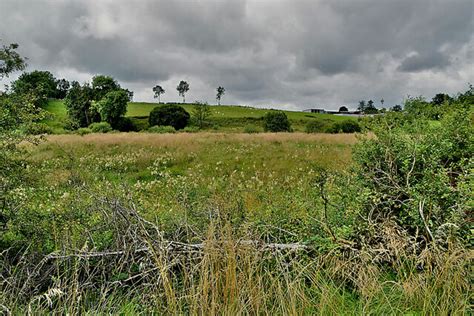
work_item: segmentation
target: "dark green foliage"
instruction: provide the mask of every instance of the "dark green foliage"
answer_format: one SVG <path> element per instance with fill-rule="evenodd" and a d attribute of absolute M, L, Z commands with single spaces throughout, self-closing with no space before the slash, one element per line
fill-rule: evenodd
<path fill-rule="evenodd" d="M 111 77 L 109 76 L 101 75 L 97 75 L 92 78 L 92 84 L 93 98 L 96 102 L 97 101 L 101 100 L 106 94 L 112 91 L 118 90 L 122 89 L 121 88 L 117 81 Z"/>
<path fill-rule="evenodd" d="M 391 111 L 396 112 L 401 112 L 403 110 L 401 105 L 396 105 L 392 107 L 391 110 Z"/>
<path fill-rule="evenodd" d="M 378 111 L 376 107 L 374 106 L 374 102 L 371 100 L 369 100 L 366 104 L 365 100 L 361 100 L 363 101 L 359 101 L 359 103 L 358 110 L 365 114 L 374 114 L 378 113 Z"/>
<path fill-rule="evenodd" d="M 346 106 L 342 106 L 339 108 L 339 112 L 348 112 L 348 108 Z"/>
<path fill-rule="evenodd" d="M 134 123 L 131 118 L 125 117 L 120 117 L 116 122 L 115 121 L 113 126 L 112 124 L 113 129 L 117 130 L 121 132 L 134 132 L 139 131 L 137 127 Z"/>
<path fill-rule="evenodd" d="M 56 98 L 60 99 L 64 99 L 65 98 L 70 87 L 70 82 L 65 79 L 61 79 L 57 81 L 56 92 Z"/>
<path fill-rule="evenodd" d="M 71 126 L 84 127 L 88 126 L 94 122 L 100 121 L 100 116 L 97 110 L 92 107 L 92 90 L 88 84 L 84 84 L 82 87 L 78 82 L 73 82 L 70 89 L 65 98 L 65 103 L 67 110 L 69 118 L 72 122 Z"/>
<path fill-rule="evenodd" d="M 436 105 L 439 106 L 445 104 L 443 103 L 448 103 L 453 100 L 452 99 L 448 94 L 441 93 L 437 93 L 433 98 L 431 102 L 432 105 Z"/>
<path fill-rule="evenodd" d="M 4 77 L 8 77 L 11 72 L 17 71 L 24 70 L 26 66 L 25 59 L 20 56 L 16 51 L 19 44 L 14 43 L 7 45 L 3 45 L 0 48 L 0 80 Z"/>
<path fill-rule="evenodd" d="M 355 121 L 351 120 L 346 120 L 342 121 L 333 123 L 334 124 L 327 128 L 328 133 L 351 133 L 360 132 L 361 128 L 359 124 Z"/>
<path fill-rule="evenodd" d="M 266 113 L 263 118 L 263 126 L 265 131 L 270 132 L 290 132 L 291 130 L 291 125 L 286 114 L 282 111 L 271 111 L 267 113 Z"/>
<path fill-rule="evenodd" d="M 305 132 L 310 133 L 321 133 L 326 131 L 327 127 L 327 123 L 323 122 L 325 121 L 318 120 L 314 120 L 308 122 L 305 127 Z"/>
<path fill-rule="evenodd" d="M 24 95 L 29 94 L 33 94 L 36 98 L 35 105 L 39 107 L 43 107 L 47 104 L 48 98 L 55 98 L 57 95 L 57 81 L 53 75 L 48 71 L 35 71 L 28 73 L 23 73 L 17 80 L 12 83 L 12 89 L 14 93 Z"/>
<path fill-rule="evenodd" d="M 152 126 L 158 125 L 163 126 L 173 126 L 177 130 L 182 129 L 188 125 L 190 118 L 190 114 L 187 112 L 181 106 L 169 104 L 166 104 L 161 106 L 156 107 L 150 112 L 149 119 L 149 125 Z"/>
<path fill-rule="evenodd" d="M 91 124 L 88 128 L 94 133 L 106 133 L 112 131 L 112 128 L 110 124 L 106 122 L 98 122 L 100 123 L 95 123 Z"/>
<path fill-rule="evenodd" d="M 97 104 L 98 111 L 103 121 L 109 122 L 112 126 L 119 124 L 118 122 L 125 114 L 127 110 L 127 106 L 129 99 L 127 92 L 123 90 L 109 91 Z"/>

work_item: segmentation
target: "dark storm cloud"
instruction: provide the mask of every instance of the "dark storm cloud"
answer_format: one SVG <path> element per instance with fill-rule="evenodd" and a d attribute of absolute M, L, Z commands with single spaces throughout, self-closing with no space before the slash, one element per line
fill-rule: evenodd
<path fill-rule="evenodd" d="M 226 88 L 225 103 L 244 103 L 264 106 L 281 105 L 286 107 L 301 108 L 318 105 L 334 108 L 341 104 L 354 105 L 360 99 L 386 100 L 386 104 L 399 103 L 404 96 L 425 94 L 429 97 L 439 91 L 453 93 L 463 89 L 473 80 L 473 2 L 469 0 L 397 0 L 318 1 L 310 0 L 216 0 L 105 1 L 0 0 L 0 38 L 7 42 L 19 42 L 22 55 L 29 56 L 30 69 L 47 69 L 70 79 L 85 80 L 98 73 L 113 75 L 125 86 L 134 88 L 136 99 L 152 101 L 151 87 L 159 82 L 167 90 L 164 99 L 177 100 L 176 85 L 180 79 L 188 80 L 191 86 L 188 99 L 213 101 L 216 87 L 221 84 Z"/>

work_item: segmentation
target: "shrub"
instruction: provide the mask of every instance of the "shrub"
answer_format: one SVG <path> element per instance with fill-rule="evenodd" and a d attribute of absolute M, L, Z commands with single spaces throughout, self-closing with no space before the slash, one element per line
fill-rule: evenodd
<path fill-rule="evenodd" d="M 307 123 L 305 127 L 305 132 L 308 133 L 320 133 L 325 132 L 327 128 L 327 124 L 323 121 L 319 120 L 312 120 Z"/>
<path fill-rule="evenodd" d="M 246 125 L 244 128 L 244 132 L 247 133 L 251 134 L 254 133 L 259 133 L 260 131 L 258 127 L 254 125 Z"/>
<path fill-rule="evenodd" d="M 334 123 L 332 126 L 328 127 L 327 131 L 330 133 L 351 133 L 360 132 L 361 128 L 359 124 L 355 121 L 351 120 L 345 120 L 343 121 Z"/>
<path fill-rule="evenodd" d="M 282 111 L 272 111 L 267 113 L 266 113 L 263 118 L 264 122 L 264 130 L 268 132 L 290 132 L 291 130 L 291 125 L 286 114 Z"/>
<path fill-rule="evenodd" d="M 166 133 L 175 133 L 176 131 L 174 127 L 170 126 L 153 126 L 148 129 L 148 132 L 155 133 L 161 133 L 159 134 Z"/>
<path fill-rule="evenodd" d="M 191 133 L 195 133 L 199 132 L 199 128 L 195 126 L 189 126 L 182 129 L 182 132 Z"/>
<path fill-rule="evenodd" d="M 188 125 L 190 118 L 190 114 L 183 109 L 181 106 L 169 104 L 166 104 L 161 106 L 155 107 L 151 112 L 149 118 L 149 125 L 152 126 L 158 125 L 159 126 L 173 126 L 177 130 L 182 129 Z"/>
<path fill-rule="evenodd" d="M 131 119 L 127 117 L 121 117 L 112 125 L 113 129 L 117 130 L 121 132 L 131 132 L 138 131 L 138 129 L 137 127 Z"/>
<path fill-rule="evenodd" d="M 80 128 L 76 130 L 76 133 L 82 136 L 88 134 L 92 133 L 92 130 L 89 128 Z"/>
<path fill-rule="evenodd" d="M 89 126 L 89 129 L 94 133 L 106 133 L 112 131 L 112 128 L 110 124 L 106 122 L 102 122 L 98 123 L 94 123 Z"/>
<path fill-rule="evenodd" d="M 52 134 L 53 132 L 52 128 L 46 124 L 44 123 L 33 123 L 26 125 L 24 131 L 26 134 L 33 135 L 48 134 Z"/>

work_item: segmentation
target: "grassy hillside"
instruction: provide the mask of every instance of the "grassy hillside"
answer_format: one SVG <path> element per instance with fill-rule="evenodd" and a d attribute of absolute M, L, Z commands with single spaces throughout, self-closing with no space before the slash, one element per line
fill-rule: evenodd
<path fill-rule="evenodd" d="M 241 132 L 249 125 L 257 127 L 257 129 L 261 129 L 261 118 L 271 109 L 262 109 L 244 106 L 225 105 L 219 106 L 211 106 L 212 114 L 209 129 L 221 131 L 226 131 Z M 342 120 L 352 120 L 356 118 L 341 117 L 329 114 L 322 114 L 294 111 L 284 111 L 290 120 L 295 131 L 304 131 L 305 125 L 312 120 L 321 120 L 329 123 Z M 45 109 L 52 114 L 52 117 L 45 122 L 52 127 L 55 132 L 60 133 L 64 126 L 64 123 L 67 119 L 67 113 L 63 101 L 59 100 L 51 100 Z M 141 121 L 146 122 L 149 114 L 154 107 L 159 105 L 156 103 L 132 102 L 128 104 L 128 109 L 126 116 Z M 193 104 L 180 104 L 190 113 L 192 113 Z"/>

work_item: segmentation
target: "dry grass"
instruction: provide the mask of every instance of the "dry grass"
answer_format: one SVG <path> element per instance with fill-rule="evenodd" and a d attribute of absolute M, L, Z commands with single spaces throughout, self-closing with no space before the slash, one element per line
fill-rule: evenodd
<path fill-rule="evenodd" d="M 240 134 L 216 133 L 189 133 L 167 134 L 135 133 L 114 133 L 112 134 L 90 134 L 82 136 L 76 135 L 51 135 L 46 137 L 49 142 L 60 144 L 81 144 L 85 143 L 89 144 L 102 145 L 130 144 L 146 146 L 158 146 L 156 147 L 168 146 L 177 147 L 191 145 L 197 142 L 210 142 L 227 141 L 250 142 L 293 142 L 297 141 L 306 142 L 318 142 L 326 144 L 332 144 L 351 145 L 357 142 L 356 134 L 331 134 L 283 133 Z"/>

